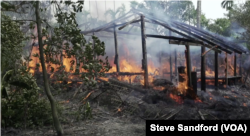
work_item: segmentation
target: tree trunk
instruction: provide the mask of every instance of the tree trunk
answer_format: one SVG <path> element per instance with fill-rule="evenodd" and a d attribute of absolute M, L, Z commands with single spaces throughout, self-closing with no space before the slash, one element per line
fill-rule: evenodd
<path fill-rule="evenodd" d="M 206 67 L 206 61 L 205 63 L 206 59 L 205 56 L 201 56 L 201 89 L 202 91 L 206 91 L 206 73 L 205 75 Z M 201 0 L 198 0 L 197 3 L 197 28 L 199 28 L 200 30 L 201 26 L 200 27 L 201 19 Z M 206 50 L 204 46 L 202 46 L 201 49 L 201 54 L 204 54 Z"/>
<path fill-rule="evenodd" d="M 199 0 L 197 0 L 197 28 L 200 28 L 201 14 L 201 1 Z"/>
<path fill-rule="evenodd" d="M 53 97 L 50 91 L 48 80 L 46 67 L 45 66 L 44 56 L 43 49 L 42 37 L 41 30 L 41 22 L 39 10 L 39 1 L 36 1 L 36 6 L 35 10 L 36 16 L 37 29 L 38 35 L 39 51 L 40 55 L 40 59 L 42 67 L 43 77 L 45 89 L 45 92 L 50 102 L 51 106 L 52 114 L 54 125 L 55 128 L 58 136 L 62 136 L 63 135 L 63 131 L 61 125 L 59 121 L 58 116 L 56 105 L 55 99 Z"/>
<path fill-rule="evenodd" d="M 2 113 L 3 104 L 2 99 L 3 87 L 3 83 L 1 82 L 3 82 L 2 78 L 3 74 L 2 70 L 0 68 L 0 129 L 2 126 L 2 118 L 3 114 L 2 116 L 3 111 Z"/>

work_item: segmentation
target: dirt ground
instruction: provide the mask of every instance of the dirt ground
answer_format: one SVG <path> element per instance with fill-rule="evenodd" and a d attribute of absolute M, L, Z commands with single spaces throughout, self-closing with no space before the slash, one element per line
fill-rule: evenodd
<path fill-rule="evenodd" d="M 201 101 L 195 101 L 187 98 L 179 100 L 170 97 L 171 91 L 170 87 L 163 91 L 159 91 L 150 89 L 146 92 L 136 89 L 132 89 L 122 85 L 116 85 L 99 81 L 98 87 L 92 90 L 89 90 L 83 87 L 80 88 L 78 94 L 73 97 L 76 92 L 76 88 L 66 89 L 69 91 L 64 91 L 55 96 L 57 101 L 61 102 L 64 108 L 62 118 L 62 125 L 65 135 L 76 136 L 142 136 L 146 135 L 145 124 L 145 120 L 149 119 L 178 120 L 218 120 L 239 119 L 250 120 L 250 90 L 241 86 L 233 86 L 227 89 L 221 89 L 216 91 L 213 89 L 208 89 L 206 92 L 198 91 L 198 97 Z M 1 135 L 5 136 L 53 136 L 57 134 L 53 130 L 53 126 L 45 126 L 35 129 L 18 129 L 10 128 L 2 129 Z M 91 105 L 93 119 L 81 119 L 77 121 L 75 113 L 82 102 L 80 101 L 89 96 L 87 100 Z"/>

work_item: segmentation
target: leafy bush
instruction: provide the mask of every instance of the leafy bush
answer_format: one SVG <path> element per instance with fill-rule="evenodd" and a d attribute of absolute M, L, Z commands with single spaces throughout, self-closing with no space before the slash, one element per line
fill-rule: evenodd
<path fill-rule="evenodd" d="M 1 101 L 2 105 L 2 126 L 7 127 L 32 127 L 42 125 L 50 124 L 52 123 L 51 108 L 49 102 L 43 98 L 40 98 L 39 93 L 40 89 L 37 85 L 36 80 L 28 71 L 28 70 L 25 66 L 21 66 L 17 71 L 11 71 L 6 73 L 3 80 L 2 87 L 2 97 Z"/>

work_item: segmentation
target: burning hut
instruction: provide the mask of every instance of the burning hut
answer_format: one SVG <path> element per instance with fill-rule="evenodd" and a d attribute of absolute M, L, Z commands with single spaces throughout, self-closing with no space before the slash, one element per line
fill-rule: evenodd
<path fill-rule="evenodd" d="M 180 92 L 192 96 L 196 96 L 197 88 L 197 82 L 200 82 L 201 86 L 201 90 L 206 91 L 206 83 L 218 87 L 220 81 L 226 85 L 232 81 L 234 83 L 241 78 L 241 63 L 237 66 L 237 60 L 242 56 L 236 55 L 238 54 L 247 53 L 247 49 L 242 46 L 238 45 L 224 37 L 215 34 L 202 29 L 199 29 L 193 26 L 171 19 L 164 19 L 157 17 L 158 16 L 145 13 L 139 10 L 132 9 L 127 13 L 119 18 L 101 26 L 87 31 L 82 31 L 82 33 L 88 36 L 92 36 L 93 34 L 98 37 L 105 37 L 110 38 L 114 37 L 115 53 L 113 62 L 114 61 L 115 66 L 109 71 L 108 75 L 119 75 L 118 79 L 129 82 L 137 82 L 142 84 L 147 88 L 157 76 L 167 76 L 171 82 L 175 82 Z M 119 52 L 118 48 L 119 38 L 123 35 L 141 36 L 142 50 L 142 55 L 141 66 L 139 66 L 137 62 L 131 61 L 127 61 Z M 161 66 L 158 68 L 154 67 L 151 59 L 149 58 L 146 43 L 146 38 L 166 39 L 171 45 L 176 46 L 180 45 L 185 46 L 186 50 L 183 54 L 178 52 L 178 48 L 175 48 L 173 52 L 168 54 L 160 53 L 159 57 Z M 195 58 L 191 58 L 190 51 L 191 53 L 190 46 L 199 46 L 209 48 L 206 52 Z M 211 50 L 213 50 L 215 55 L 208 58 L 206 63 L 198 64 L 199 58 L 208 55 Z M 141 33 L 134 33 L 130 32 L 133 27 L 138 27 L 141 29 Z M 125 44 L 123 52 L 127 58 L 131 57 Z M 145 25 L 148 23 L 160 26 L 160 29 L 155 29 Z M 64 59 L 62 64 L 70 64 L 70 60 Z M 125 27 L 129 27 L 130 24 L 131 28 L 127 31 L 122 31 Z M 148 34 L 147 30 L 152 30 L 153 34 Z M 218 64 L 222 61 L 224 65 L 222 66 Z M 206 68 L 201 70 L 200 71 L 200 66 Z M 69 71 L 68 65 L 65 70 Z M 226 74 L 219 74 L 224 72 Z M 233 55 L 229 55 L 233 53 Z M 206 73 L 202 74 L 199 73 Z"/>
<path fill-rule="evenodd" d="M 168 74 L 172 82 L 175 78 L 173 77 L 185 78 L 178 81 L 187 81 L 183 84 L 179 83 L 179 87 L 180 86 L 186 90 L 193 90 L 189 92 L 197 91 L 197 81 L 201 83 L 201 90 L 206 91 L 206 81 L 211 85 L 209 81 L 214 80 L 213 85 L 218 88 L 219 82 L 224 82 L 225 85 L 227 85 L 233 81 L 234 83 L 241 78 L 241 63 L 237 66 L 237 59 L 242 57 L 236 54 L 247 53 L 247 49 L 242 46 L 238 45 L 222 36 L 220 36 L 202 29 L 200 29 L 172 19 L 169 19 L 166 21 L 157 17 L 157 15 L 153 16 L 145 13 L 139 10 L 132 9 L 131 11 L 127 13 L 123 16 L 109 23 L 88 31 L 81 32 L 86 35 L 90 35 L 94 33 L 97 36 L 114 36 L 115 41 L 115 57 L 116 71 L 119 74 L 127 74 L 122 72 L 119 65 L 124 64 L 120 62 L 117 46 L 118 42 L 117 35 L 131 35 L 140 36 L 140 35 L 133 33 L 121 31 L 117 31 L 117 27 L 120 30 L 129 25 L 141 28 L 142 51 L 143 55 L 142 64 L 143 73 L 132 73 L 144 76 L 144 86 L 148 88 L 149 82 L 149 70 L 147 54 L 146 38 L 157 38 L 169 40 L 169 44 L 176 45 L 185 45 L 186 48 L 185 53 L 185 57 L 180 57 L 179 55 L 179 60 L 185 60 L 185 67 L 183 72 L 183 64 L 177 64 L 178 57 L 177 52 L 173 53 L 175 57 L 174 62 L 172 58 L 173 56 L 172 54 L 168 54 L 167 60 L 169 60 L 168 66 L 164 65 L 168 68 L 164 68 L 159 71 L 160 75 Z M 212 50 L 215 52 L 213 57 L 207 61 L 207 68 L 203 71 L 199 71 L 199 65 L 191 63 L 190 50 L 190 46 L 202 46 L 210 49 L 205 52 L 200 56 L 205 56 Z M 152 29 L 149 27 L 145 26 L 145 22 L 158 25 L 167 30 L 168 30 L 169 34 L 161 33 L 157 30 L 154 31 L 159 35 L 147 34 L 145 32 L 146 29 Z M 222 60 L 225 66 L 219 66 L 220 55 L 224 53 L 224 60 Z M 163 66 L 165 62 L 162 54 L 160 57 Z M 179 65 L 179 74 L 183 76 L 177 76 L 178 70 L 177 70 Z M 204 63 L 200 66 L 206 67 Z M 211 68 L 211 63 L 215 63 L 213 64 L 213 68 Z M 173 33 L 177 36 L 172 36 L 171 33 Z M 223 70 L 225 70 L 224 75 L 219 73 L 223 73 Z M 205 76 L 200 73 L 204 72 Z"/>

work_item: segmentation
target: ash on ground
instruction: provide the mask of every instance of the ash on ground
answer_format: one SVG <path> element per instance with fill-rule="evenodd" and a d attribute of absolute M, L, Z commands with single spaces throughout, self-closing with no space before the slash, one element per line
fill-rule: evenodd
<path fill-rule="evenodd" d="M 173 94 L 176 89 L 173 85 L 167 81 L 159 80 L 158 85 L 163 85 L 160 83 L 168 83 L 170 84 L 164 87 L 164 91 L 156 90 L 152 88 L 150 89 L 144 89 L 140 86 L 136 86 L 128 83 L 125 83 L 114 79 L 109 82 L 103 81 L 99 81 L 97 87 L 91 90 L 86 88 L 82 85 L 74 83 L 67 91 L 64 91 L 55 96 L 58 101 L 62 101 L 70 100 L 67 102 L 63 103 L 64 109 L 63 115 L 61 118 L 62 126 L 66 135 L 99 136 L 97 135 L 108 136 L 145 136 L 145 120 L 149 119 L 156 120 L 241 120 L 239 119 L 250 120 L 250 89 L 239 86 L 232 86 L 229 88 L 216 90 L 208 88 L 206 92 L 200 91 L 197 92 L 197 101 Z M 2 135 L 14 135 L 18 136 L 23 135 L 27 136 L 46 135 L 51 136 L 56 134 L 53 130 L 53 126 L 45 126 L 35 129 L 26 129 L 2 128 Z M 90 104 L 93 117 L 92 119 L 84 119 L 76 120 L 76 113 L 83 100 L 86 96 L 90 96 L 86 99 Z"/>

